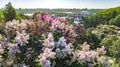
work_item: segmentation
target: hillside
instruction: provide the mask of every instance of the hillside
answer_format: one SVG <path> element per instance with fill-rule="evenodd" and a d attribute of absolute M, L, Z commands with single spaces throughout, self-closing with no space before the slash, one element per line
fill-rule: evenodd
<path fill-rule="evenodd" d="M 88 25 L 85 27 L 95 27 L 99 24 L 108 24 L 109 26 L 109 22 L 112 18 L 113 19 L 118 15 L 120 14 L 120 7 L 115 7 L 117 8 L 112 8 L 105 10 L 104 10 L 100 12 L 99 12 L 93 16 L 91 17 L 87 17 L 85 20 L 85 25 Z"/>

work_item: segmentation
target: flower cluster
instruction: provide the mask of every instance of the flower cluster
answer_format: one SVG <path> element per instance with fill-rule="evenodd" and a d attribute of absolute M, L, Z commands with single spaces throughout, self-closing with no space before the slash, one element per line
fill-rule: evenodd
<path fill-rule="evenodd" d="M 48 32 L 53 31 L 57 33 L 61 34 L 61 36 L 64 36 L 67 40 L 68 41 L 74 42 L 74 39 L 77 35 L 73 29 L 75 28 L 73 26 L 68 24 L 68 22 L 64 19 L 59 17 L 55 18 L 53 18 L 47 14 L 43 13 L 44 14 L 40 14 L 36 15 L 36 17 L 39 22 L 37 26 L 39 32 L 40 31 L 43 33 L 41 34 Z"/>
<path fill-rule="evenodd" d="M 105 50 L 102 45 L 102 48 L 97 48 L 97 50 L 89 50 L 90 48 L 90 46 L 85 42 L 82 47 L 82 51 L 76 50 L 78 51 L 73 52 L 73 57 L 72 61 L 77 61 L 75 60 L 80 61 L 84 63 L 85 63 L 89 62 L 94 63 L 96 58 L 97 58 L 97 61 L 101 61 L 103 63 L 109 62 L 107 61 L 105 62 L 103 61 L 108 59 L 103 56 L 103 55 L 107 52 Z M 102 58 L 104 57 L 104 59 L 101 59 Z M 102 56 L 100 56 L 101 54 Z M 99 60 L 100 58 L 101 60 Z"/>
<path fill-rule="evenodd" d="M 27 39 L 28 41 L 29 39 L 29 34 L 25 33 L 25 31 L 24 29 L 21 33 L 17 31 L 15 32 L 17 32 L 17 36 L 15 37 L 15 41 L 19 44 L 28 43 Z"/>
<path fill-rule="evenodd" d="M 4 45 L 0 44 L 0 54 L 3 54 L 4 52 L 3 46 Z"/>
<path fill-rule="evenodd" d="M 52 67 L 50 66 L 51 64 L 50 59 L 52 58 L 56 58 L 54 57 L 56 53 L 54 52 L 52 52 L 52 50 L 48 48 L 45 48 L 43 54 L 42 52 L 38 58 L 40 59 L 40 63 L 41 63 L 43 67 Z"/>
<path fill-rule="evenodd" d="M 38 57 L 43 67 L 52 67 L 50 66 L 51 64 L 50 59 L 53 58 L 63 58 L 68 57 L 66 56 L 72 54 L 71 50 L 72 52 L 71 48 L 70 50 L 71 44 L 66 44 L 66 39 L 65 41 L 64 37 L 61 37 L 58 42 L 54 42 L 54 39 L 52 34 L 50 32 L 48 35 L 48 38 L 44 41 L 43 46 L 44 46 L 43 51 L 43 53 L 40 53 L 40 55 Z M 55 50 L 55 48 L 56 48 L 56 49 Z M 54 50 L 54 51 L 53 52 L 53 50 Z"/>
<path fill-rule="evenodd" d="M 71 46 L 73 45 L 71 43 L 69 44 L 66 43 L 66 39 L 63 37 L 61 37 L 55 46 L 56 46 L 55 52 L 57 53 L 56 56 L 56 57 L 63 58 L 68 57 L 66 56 L 71 55 L 72 51 Z"/>
<path fill-rule="evenodd" d="M 7 22 L 5 27 L 7 27 L 5 28 L 9 30 L 16 29 L 19 27 L 19 21 L 18 20 L 15 20 Z"/>
<path fill-rule="evenodd" d="M 86 64 L 89 63 L 93 64 L 95 67 L 95 62 L 97 65 L 97 62 L 100 62 L 104 64 L 108 64 L 107 63 L 109 59 L 107 59 L 107 58 L 103 56 L 106 52 L 104 47 L 102 46 L 101 48 L 97 48 L 97 50 L 90 50 L 90 45 L 89 45 L 85 42 L 82 46 L 82 50 L 75 50 L 72 48 L 72 44 L 71 43 L 69 44 L 66 43 L 66 39 L 63 37 L 60 38 L 58 42 L 54 42 L 53 40 L 54 40 L 52 35 L 51 33 L 48 34 L 48 38 L 45 40 L 43 45 L 44 45 L 43 53 L 40 53 L 39 57 L 38 55 L 41 64 L 42 64 L 43 67 L 51 67 L 51 65 L 52 65 L 50 60 L 53 59 L 64 59 L 63 61 L 65 64 L 65 59 L 67 58 L 71 59 L 66 63 L 71 64 L 74 62 L 81 62 Z M 55 65 L 54 63 L 53 67 Z M 56 62 L 58 61 L 53 61 Z"/>
<path fill-rule="evenodd" d="M 52 24 L 51 22 L 51 26 L 50 29 L 59 33 L 67 39 L 67 41 L 74 42 L 74 39 L 77 35 L 73 29 L 73 26 L 66 23 L 68 22 L 64 21 L 66 20 L 61 18 L 56 18 L 53 22 Z"/>
<path fill-rule="evenodd" d="M 56 53 L 54 52 L 52 52 L 53 47 L 54 49 L 54 43 L 55 45 L 53 37 L 51 33 L 49 33 L 48 36 L 48 38 L 44 41 L 43 46 L 44 46 L 43 50 L 43 54 L 42 52 L 38 57 L 39 58 L 41 63 L 43 67 L 51 67 L 50 64 L 51 64 L 50 59 L 52 58 L 56 58 L 54 57 Z"/>

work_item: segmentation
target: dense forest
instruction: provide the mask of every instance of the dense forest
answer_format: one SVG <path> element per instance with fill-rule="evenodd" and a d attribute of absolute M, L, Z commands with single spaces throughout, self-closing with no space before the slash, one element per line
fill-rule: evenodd
<path fill-rule="evenodd" d="M 15 63 L 16 64 L 23 63 L 27 65 L 29 65 L 33 67 L 51 67 L 51 65 L 54 67 L 105 67 L 119 67 L 120 65 L 120 7 L 113 8 L 107 9 L 20 9 L 15 9 L 10 2 L 4 6 L 6 7 L 0 10 L 0 58 L 0 62 L 7 67 Z M 52 17 L 51 18 L 50 13 L 64 12 L 79 12 L 82 11 L 91 11 L 96 13 L 95 15 L 91 16 L 87 16 L 83 17 L 84 20 L 83 25 L 71 23 L 59 17 Z M 23 14 L 26 13 L 35 13 L 31 16 L 27 16 Z"/>

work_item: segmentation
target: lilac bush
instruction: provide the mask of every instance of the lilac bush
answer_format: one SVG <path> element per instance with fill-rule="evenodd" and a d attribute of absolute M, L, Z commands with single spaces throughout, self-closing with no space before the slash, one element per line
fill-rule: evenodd
<path fill-rule="evenodd" d="M 104 57 L 104 55 L 106 52 L 104 47 L 102 46 L 101 48 L 97 48 L 97 50 L 90 50 L 90 44 L 89 46 L 86 42 L 81 46 L 82 48 L 81 50 L 77 50 L 73 49 L 73 47 L 71 43 L 67 44 L 66 41 L 67 40 L 63 37 L 62 37 L 57 41 L 59 42 L 55 42 L 52 40 L 54 40 L 53 36 L 51 34 L 51 33 L 48 34 L 48 38 L 44 41 L 43 46 L 44 44 L 43 51 L 44 52 L 40 53 L 40 56 L 39 54 L 38 58 L 42 66 L 43 67 L 50 67 L 54 66 L 52 67 L 59 65 L 59 63 L 62 58 L 62 63 L 60 65 L 65 66 L 65 64 L 67 64 L 66 67 L 67 65 L 70 66 L 75 62 L 76 62 L 76 64 L 81 62 L 82 63 L 88 66 L 90 65 L 94 66 L 98 66 L 96 65 L 100 63 L 99 62 L 103 64 L 103 65 L 105 64 L 106 66 L 109 60 L 108 58 Z M 54 61 L 50 61 L 53 59 L 54 59 Z M 78 67 L 81 65 L 76 66 Z M 70 59 L 65 59 L 68 58 Z"/>
<path fill-rule="evenodd" d="M 108 65 L 109 61 L 109 59 L 103 55 L 106 53 L 104 46 L 100 47 L 102 48 L 98 48 L 95 50 L 91 50 L 89 45 L 86 43 L 85 43 L 81 45 L 77 44 L 77 47 L 80 47 L 80 49 L 77 49 L 74 47 L 76 40 L 77 42 L 81 39 L 75 38 L 80 34 L 79 32 L 83 33 L 82 32 L 84 29 L 79 25 L 75 25 L 69 24 L 66 20 L 59 17 L 57 18 L 53 18 L 47 14 L 43 13 L 44 14 L 39 14 L 32 20 L 15 20 L 7 22 L 5 27 L 5 31 L 4 35 L 2 34 L 0 34 L 0 61 L 2 65 L 7 67 L 12 65 L 14 64 L 18 64 L 20 63 L 25 65 L 29 65 L 33 67 L 36 67 L 38 63 L 39 64 L 43 67 L 65 67 L 77 67 L 84 66 L 82 67 L 91 66 L 96 66 L 103 65 L 104 67 Z"/>

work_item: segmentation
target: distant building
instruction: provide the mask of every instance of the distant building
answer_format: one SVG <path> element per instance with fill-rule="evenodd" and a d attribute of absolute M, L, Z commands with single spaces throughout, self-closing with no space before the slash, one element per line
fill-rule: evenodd
<path fill-rule="evenodd" d="M 75 24 L 79 24 L 83 25 L 83 21 L 84 22 L 82 18 L 83 17 L 76 17 L 75 19 L 74 17 L 74 22 Z"/>
<path fill-rule="evenodd" d="M 92 16 L 94 14 L 92 12 L 88 11 L 81 11 L 80 14 L 82 16 Z"/>

